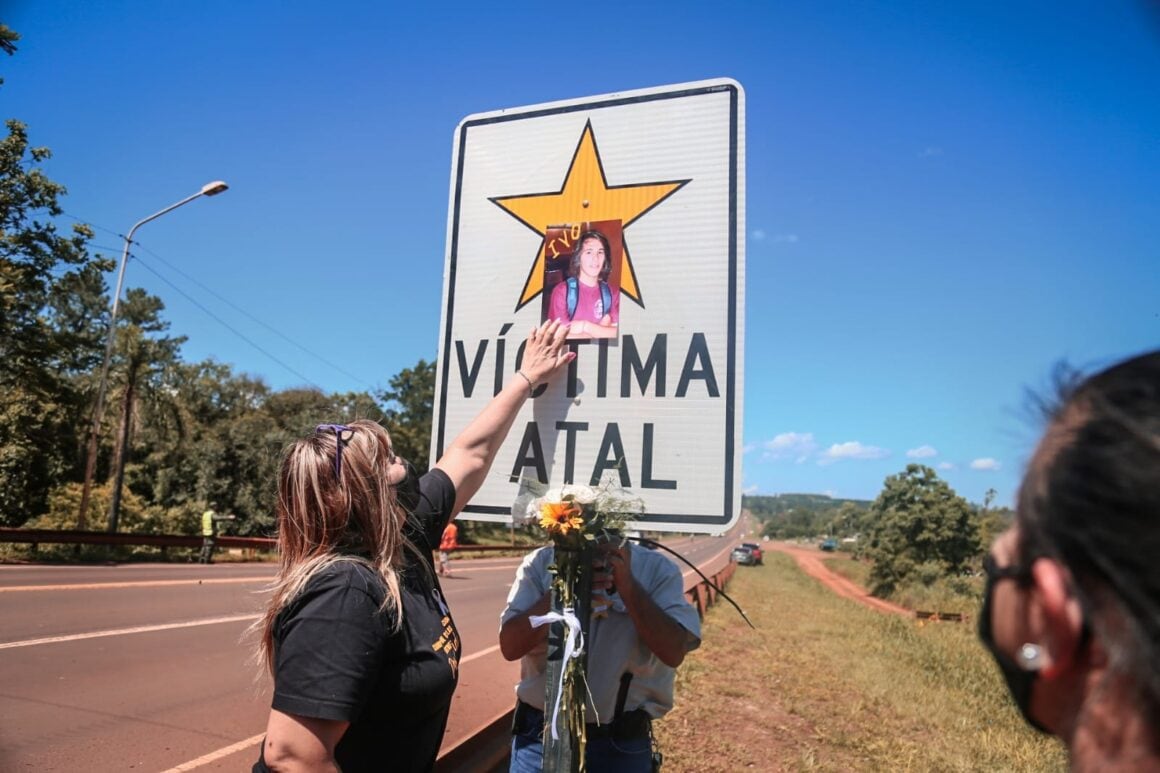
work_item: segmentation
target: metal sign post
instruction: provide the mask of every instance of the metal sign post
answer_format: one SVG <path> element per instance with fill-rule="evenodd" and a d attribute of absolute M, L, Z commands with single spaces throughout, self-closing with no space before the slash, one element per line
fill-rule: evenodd
<path fill-rule="evenodd" d="M 583 727 L 585 720 L 583 712 L 578 718 L 565 708 L 567 704 L 562 700 L 557 727 L 557 738 L 553 739 L 550 725 L 558 697 L 562 671 L 567 667 L 563 660 L 566 629 L 563 623 L 553 623 L 549 632 L 546 678 L 545 715 L 545 729 L 543 739 L 543 770 L 547 773 L 579 773 L 582 762 L 579 739 L 577 730 Z M 574 612 L 580 621 L 585 643 L 590 629 L 591 604 L 592 550 L 590 544 L 586 544 L 579 559 L 581 570 L 576 590 L 577 596 Z M 551 611 L 561 613 L 564 609 L 558 586 L 554 584 L 551 599 Z M 587 645 L 579 657 L 580 673 L 587 674 Z M 587 703 L 587 690 L 584 683 L 573 685 Z"/>

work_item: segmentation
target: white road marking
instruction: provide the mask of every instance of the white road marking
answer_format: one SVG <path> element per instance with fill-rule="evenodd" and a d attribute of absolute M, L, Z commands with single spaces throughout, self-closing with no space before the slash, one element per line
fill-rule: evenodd
<path fill-rule="evenodd" d="M 163 773 L 184 773 L 228 756 L 258 744 L 263 740 L 265 734 L 260 734 L 212 752 L 162 772 Z M 462 658 L 460 662 L 460 666 L 498 651 L 501 647 L 497 644 Z M 476 571 L 501 570 L 511 571 L 511 567 L 476 567 Z M 710 560 L 715 560 L 729 551 L 732 548 L 725 548 Z M 695 574 L 690 570 L 685 576 Z M 12 645 L 0 645 L 1 647 Z"/>
<path fill-rule="evenodd" d="M 500 649 L 498 644 L 465 657 L 460 660 L 460 665 L 492 653 Z"/>
<path fill-rule="evenodd" d="M 726 547 L 711 558 L 709 560 L 701 562 L 700 566 L 703 567 L 707 565 L 715 563 L 720 557 L 731 551 L 732 547 Z M 683 578 L 687 581 L 690 577 L 697 576 L 699 580 L 700 578 L 693 569 L 685 569 L 682 574 Z"/>
<path fill-rule="evenodd" d="M 39 645 L 44 644 L 68 642 L 87 639 L 167 630 L 258 619 L 259 615 L 247 614 L 174 623 L 134 627 L 35 639 L 4 643 L 0 643 L 0 649 L 5 649 Z"/>
<path fill-rule="evenodd" d="M 165 771 L 162 773 L 181 773 L 192 770 L 260 743 L 264 737 L 263 733 L 209 753 L 189 762 L 183 763 Z"/>
<path fill-rule="evenodd" d="M 229 578 L 193 578 L 174 580 L 151 580 L 69 584 L 24 585 L 0 587 L 0 593 L 13 592 L 67 591 L 159 587 L 189 585 L 209 585 L 255 583 L 270 583 L 274 578 L 274 574 L 264 576 Z M 453 560 L 453 573 L 467 577 L 472 573 L 483 572 L 512 571 L 518 564 L 520 559 L 512 558 Z M 492 566 L 471 566 L 478 561 L 499 562 L 508 562 L 504 565 Z"/>
<path fill-rule="evenodd" d="M 260 743 L 264 737 L 264 733 L 211 752 L 198 758 L 178 765 L 161 773 L 183 773 L 205 765 L 243 750 Z M 460 666 L 466 663 L 499 650 L 499 645 L 495 645 L 461 659 Z"/>
<path fill-rule="evenodd" d="M 472 574 L 478 572 L 512 571 L 518 566 L 518 562 L 514 562 L 509 565 L 493 566 L 485 566 L 473 567 L 469 561 L 457 562 L 453 559 L 451 564 L 452 570 L 451 578 L 461 576 L 468 577 Z"/>
<path fill-rule="evenodd" d="M 138 588 L 189 585 L 205 585 L 268 582 L 274 579 L 272 575 L 268 577 L 238 578 L 196 579 L 115 582 L 59 585 L 32 585 L 0 587 L 0 592 L 55 591 L 68 591 L 102 589 Z"/>

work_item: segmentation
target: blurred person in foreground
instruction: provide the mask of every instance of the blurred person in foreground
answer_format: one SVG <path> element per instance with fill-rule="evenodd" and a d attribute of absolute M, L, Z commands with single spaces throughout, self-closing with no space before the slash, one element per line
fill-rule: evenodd
<path fill-rule="evenodd" d="M 592 581 L 594 607 L 612 601 L 605 614 L 592 615 L 584 645 L 587 650 L 587 769 L 596 773 L 648 773 L 653 770 L 651 723 L 672 709 L 675 672 L 687 653 L 700 645 L 700 619 L 697 610 L 685 600 L 683 575 L 672 561 L 656 552 L 623 540 L 597 542 Z M 550 611 L 554 547 L 548 546 L 529 554 L 520 565 L 501 616 L 500 647 L 505 660 L 521 659 L 521 677 L 518 683 L 510 767 L 511 773 L 528 773 L 542 770 L 549 625 L 533 626 L 530 618 Z"/>
<path fill-rule="evenodd" d="M 987 578 L 979 624 L 980 637 L 992 653 L 1024 718 L 1037 729 L 1059 737 L 1068 747 L 1072 770 L 1160 770 L 1160 356 L 1160 349 L 1125 361 L 1081 381 L 1073 378 L 1061 390 L 1060 404 L 1048 410 L 1049 424 L 1022 479 L 1013 526 L 997 538 L 983 564 Z"/>
<path fill-rule="evenodd" d="M 274 680 L 272 707 L 256 771 L 425 771 L 433 768 L 445 729 L 461 656 L 460 639 L 438 582 L 432 556 L 445 527 L 478 491 L 513 421 L 535 385 L 558 374 L 575 357 L 564 345 L 566 326 L 549 321 L 530 334 L 519 372 L 445 450 L 433 469 L 420 477 L 409 463 L 394 454 L 389 433 L 373 421 L 356 421 L 348 425 L 324 424 L 286 449 L 278 476 L 277 522 L 281 564 L 264 618 L 255 625 L 262 637 L 257 653 Z"/>

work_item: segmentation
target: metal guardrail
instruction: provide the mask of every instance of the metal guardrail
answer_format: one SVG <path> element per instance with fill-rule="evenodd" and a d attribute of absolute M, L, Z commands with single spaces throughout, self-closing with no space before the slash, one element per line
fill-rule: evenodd
<path fill-rule="evenodd" d="M 0 528 L 0 543 L 41 544 L 76 544 L 122 546 L 186 547 L 200 548 L 204 538 L 199 535 L 178 535 L 148 534 L 96 531 Z M 276 549 L 276 539 L 270 538 L 221 535 L 214 538 L 218 548 L 237 548 L 270 551 Z M 453 552 L 523 552 L 540 547 L 540 545 L 461 545 Z"/>
<path fill-rule="evenodd" d="M 507 762 L 510 756 L 510 747 L 514 713 L 514 706 L 494 718 L 453 746 L 442 751 L 433 769 L 434 773 L 489 773 L 493 771 L 507 770 Z"/>
<path fill-rule="evenodd" d="M 0 542 L 30 544 L 34 546 L 41 544 L 78 544 L 124 546 L 185 547 L 200 548 L 203 536 L 98 532 L 94 531 L 0 528 Z M 215 538 L 216 546 L 224 548 L 249 548 L 261 550 L 273 550 L 276 543 L 275 539 L 268 538 L 229 536 L 223 535 Z"/>
<path fill-rule="evenodd" d="M 717 588 L 724 588 L 735 572 L 738 563 L 730 560 L 728 564 L 715 575 L 711 577 L 713 584 L 708 583 L 698 577 L 695 582 L 690 580 L 691 587 L 686 587 L 685 594 L 690 603 L 697 607 L 700 616 L 703 620 L 706 611 L 709 607 L 716 603 L 718 596 Z"/>
<path fill-rule="evenodd" d="M 917 610 L 916 609 L 915 614 L 916 619 L 921 620 L 928 620 L 932 622 L 946 621 L 955 622 L 969 622 L 969 617 L 963 613 Z"/>

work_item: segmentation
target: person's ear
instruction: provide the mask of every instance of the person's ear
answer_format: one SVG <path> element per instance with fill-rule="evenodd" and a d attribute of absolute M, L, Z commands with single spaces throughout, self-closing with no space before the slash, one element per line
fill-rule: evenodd
<path fill-rule="evenodd" d="M 1078 599 L 1071 592 L 1070 574 L 1065 567 L 1053 559 L 1039 558 L 1032 564 L 1031 571 L 1033 588 L 1032 599 L 1031 629 L 1037 641 L 1032 642 L 1041 648 L 1042 662 L 1039 672 L 1043 678 L 1052 679 L 1074 666 L 1079 656 L 1084 627 L 1083 611 Z"/>

